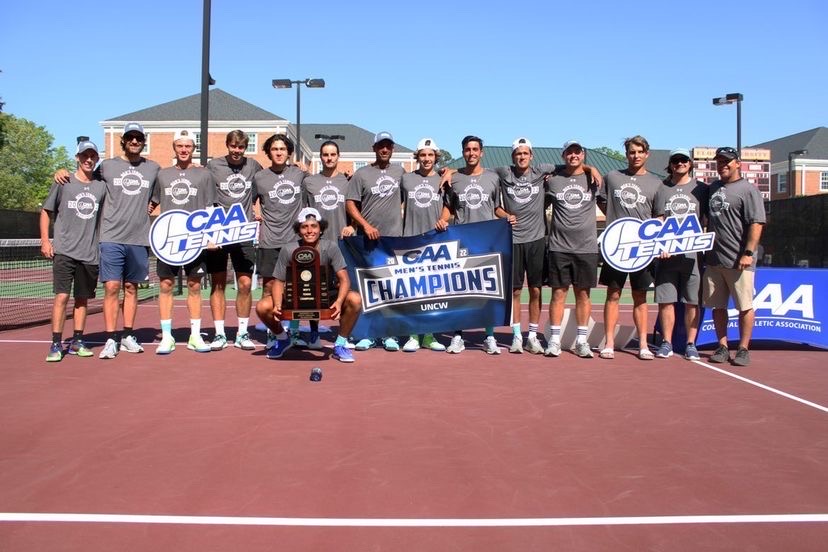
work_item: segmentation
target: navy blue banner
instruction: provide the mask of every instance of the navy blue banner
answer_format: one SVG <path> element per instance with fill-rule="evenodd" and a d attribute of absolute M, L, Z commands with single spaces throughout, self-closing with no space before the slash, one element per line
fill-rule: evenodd
<path fill-rule="evenodd" d="M 353 333 L 356 338 L 398 336 L 506 325 L 510 324 L 512 287 L 511 276 L 512 233 L 510 224 L 504 219 L 453 226 L 444 232 L 432 231 L 419 236 L 391 238 L 382 237 L 376 241 L 360 236 L 345 238 L 340 245 L 348 267 L 352 288 L 362 296 L 363 312 Z"/>

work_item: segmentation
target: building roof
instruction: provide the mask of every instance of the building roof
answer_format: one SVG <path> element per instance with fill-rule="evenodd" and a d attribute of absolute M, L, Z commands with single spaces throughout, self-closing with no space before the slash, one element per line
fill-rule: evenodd
<path fill-rule="evenodd" d="M 809 159 L 828 159 L 828 128 L 824 127 L 819 127 L 752 146 L 754 148 L 762 148 L 771 150 L 771 163 L 788 162 L 788 153 L 799 150 L 808 150 L 807 155 L 803 156 Z"/>
<path fill-rule="evenodd" d="M 214 121 L 271 121 L 283 123 L 285 119 L 219 89 L 215 88 L 209 91 L 209 120 Z M 111 118 L 106 121 L 198 121 L 202 118 L 200 112 L 201 104 L 200 93 Z"/>
<path fill-rule="evenodd" d="M 342 153 L 352 152 L 361 153 L 372 151 L 375 133 L 352 124 L 303 124 L 301 126 L 301 134 L 302 142 L 316 152 L 323 141 L 331 139 L 337 142 Z M 414 151 L 399 144 L 395 145 L 395 153 L 405 153 Z"/>

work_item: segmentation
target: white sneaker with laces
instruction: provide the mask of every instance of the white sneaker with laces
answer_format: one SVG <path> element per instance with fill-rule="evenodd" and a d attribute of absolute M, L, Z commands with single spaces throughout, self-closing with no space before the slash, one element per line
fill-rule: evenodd
<path fill-rule="evenodd" d="M 187 349 L 200 353 L 206 353 L 211 351 L 211 346 L 204 342 L 203 338 L 199 335 L 191 335 L 188 342 Z"/>
<path fill-rule="evenodd" d="M 219 351 L 225 349 L 228 345 L 227 340 L 225 335 L 221 334 L 217 334 L 214 338 L 210 345 L 211 351 Z"/>
<path fill-rule="evenodd" d="M 122 338 L 120 342 L 120 350 L 125 351 L 131 353 L 143 353 L 144 351 L 143 347 L 137 342 L 136 338 L 132 335 L 129 335 Z"/>
<path fill-rule="evenodd" d="M 119 350 L 118 345 L 114 339 L 108 338 L 102 350 L 99 355 L 99 359 L 114 359 L 118 354 Z"/>
<path fill-rule="evenodd" d="M 527 352 L 534 354 L 543 354 L 544 352 L 543 347 L 535 334 L 527 338 L 527 346 L 526 348 Z"/>
<path fill-rule="evenodd" d="M 452 338 L 450 343 L 446 350 L 446 352 L 453 354 L 458 354 L 462 352 L 465 348 L 462 336 L 460 335 L 454 335 Z"/>
<path fill-rule="evenodd" d="M 523 353 L 523 339 L 521 335 L 514 335 L 513 338 L 512 344 L 509 350 L 510 353 L 521 354 Z"/>
<path fill-rule="evenodd" d="M 239 348 L 243 350 L 255 350 L 255 344 L 250 338 L 249 333 L 244 333 L 236 336 L 234 343 L 234 347 Z"/>
<path fill-rule="evenodd" d="M 576 355 L 582 358 L 593 358 L 594 356 L 592 350 L 587 342 L 582 342 L 576 344 L 574 351 Z"/>
<path fill-rule="evenodd" d="M 544 350 L 544 355 L 548 357 L 556 357 L 560 356 L 561 352 L 561 347 L 559 343 L 554 342 L 550 341 L 545 351 Z"/>
<path fill-rule="evenodd" d="M 163 355 L 170 354 L 175 350 L 176 346 L 175 339 L 171 336 L 163 336 L 156 350 L 156 354 Z"/>
<path fill-rule="evenodd" d="M 420 348 L 419 339 L 415 336 L 411 336 L 404 345 L 402 350 L 405 352 L 416 352 Z"/>
<path fill-rule="evenodd" d="M 488 354 L 493 355 L 497 355 L 501 354 L 501 350 L 496 341 L 494 336 L 487 336 L 484 341 L 484 351 Z"/>

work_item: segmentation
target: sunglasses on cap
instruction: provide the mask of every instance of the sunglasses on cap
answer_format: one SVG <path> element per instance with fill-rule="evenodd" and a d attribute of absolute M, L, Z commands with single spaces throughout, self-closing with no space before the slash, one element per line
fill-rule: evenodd
<path fill-rule="evenodd" d="M 729 147 L 721 147 L 716 150 L 715 157 L 721 156 L 728 157 L 735 159 L 739 157 L 738 153 L 735 148 Z"/>

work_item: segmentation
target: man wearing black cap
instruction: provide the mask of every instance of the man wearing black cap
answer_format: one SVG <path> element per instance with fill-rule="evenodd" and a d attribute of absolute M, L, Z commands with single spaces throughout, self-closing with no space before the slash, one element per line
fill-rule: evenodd
<path fill-rule="evenodd" d="M 719 346 L 709 360 L 714 363 L 722 363 L 730 360 L 727 336 L 727 317 L 728 298 L 732 297 L 739 314 L 739 342 L 737 352 L 731 363 L 737 366 L 746 366 L 751 362 L 748 349 L 754 324 L 753 295 L 756 254 L 763 226 L 766 221 L 763 201 L 757 187 L 742 178 L 738 152 L 732 147 L 717 148 L 715 158 L 720 179 L 710 185 L 708 231 L 716 233 L 713 248 L 705 256 L 706 266 L 703 279 L 703 301 L 705 306 L 713 309 L 713 318 Z"/>

